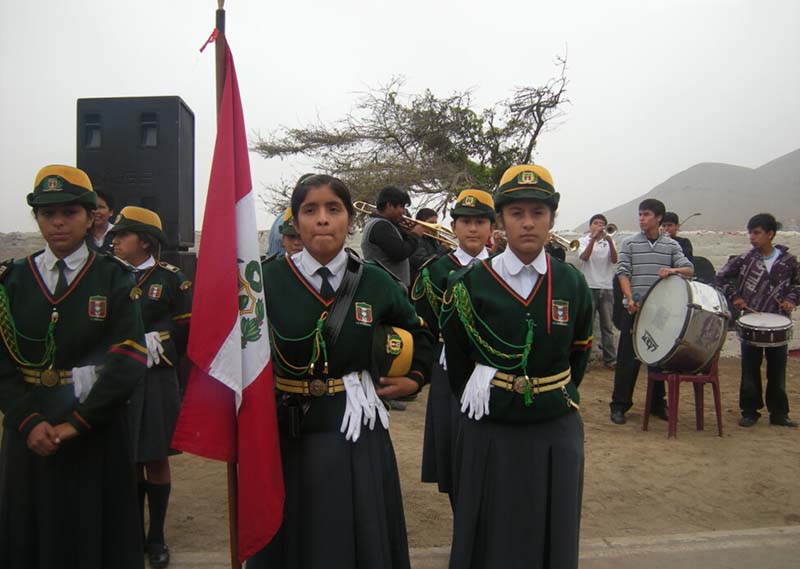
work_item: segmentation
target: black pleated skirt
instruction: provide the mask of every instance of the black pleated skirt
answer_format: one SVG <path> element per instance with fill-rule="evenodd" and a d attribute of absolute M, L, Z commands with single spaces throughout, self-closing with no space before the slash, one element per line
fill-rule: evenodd
<path fill-rule="evenodd" d="M 148 369 L 144 381 L 140 383 L 130 400 L 129 409 L 130 429 L 133 439 L 133 451 L 136 463 L 163 460 L 176 452 L 169 450 L 181 404 L 177 375 L 174 367 L 155 367 Z"/>
<path fill-rule="evenodd" d="M 422 482 L 437 483 L 440 492 L 450 494 L 452 499 L 454 457 L 461 416 L 459 403 L 451 390 L 447 373 L 438 362 L 441 349 L 439 347 L 431 375 L 431 379 L 426 412 L 423 446 L 421 476 Z"/>
<path fill-rule="evenodd" d="M 41 569 L 48 568 L 71 569 L 142 569 L 144 565 L 143 546 L 136 494 L 135 471 L 130 456 L 128 429 L 124 414 L 120 413 L 109 425 L 97 426 L 73 439 L 63 442 L 54 456 L 42 457 L 29 450 L 21 434 L 13 429 L 4 429 L 0 451 L 0 566 L 4 569 Z"/>
<path fill-rule="evenodd" d="M 281 445 L 286 493 L 283 525 L 273 541 L 247 562 L 247 569 L 408 569 L 410 565 L 406 530 L 397 465 L 389 433 L 378 424 L 372 432 L 364 426 L 356 443 L 348 442 L 340 432 L 322 432 L 304 433 L 299 439 L 282 437 Z"/>
<path fill-rule="evenodd" d="M 463 421 L 456 454 L 458 465 L 455 487 L 457 507 L 454 514 L 454 533 L 450 563 L 450 569 L 480 569 L 491 568 L 516 569 L 574 569 L 578 567 L 579 536 L 584 464 L 584 435 L 582 419 L 576 411 L 541 423 L 525 424 L 507 424 L 484 419 L 478 421 L 467 419 Z"/>

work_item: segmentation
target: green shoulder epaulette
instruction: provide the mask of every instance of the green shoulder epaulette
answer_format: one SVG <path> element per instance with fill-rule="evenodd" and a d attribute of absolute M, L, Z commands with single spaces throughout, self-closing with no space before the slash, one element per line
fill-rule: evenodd
<path fill-rule="evenodd" d="M 0 262 L 0 283 L 4 280 L 10 271 L 10 269 L 14 262 L 15 259 L 11 258 Z"/>
<path fill-rule="evenodd" d="M 178 273 L 181 269 L 178 267 L 163 261 L 159 261 L 159 266 L 169 271 L 174 273 Z"/>
<path fill-rule="evenodd" d="M 462 279 L 469 271 L 473 270 L 477 266 L 481 263 L 472 263 L 464 267 L 460 268 L 451 272 L 448 276 L 447 284 L 448 288 L 455 282 Z"/>

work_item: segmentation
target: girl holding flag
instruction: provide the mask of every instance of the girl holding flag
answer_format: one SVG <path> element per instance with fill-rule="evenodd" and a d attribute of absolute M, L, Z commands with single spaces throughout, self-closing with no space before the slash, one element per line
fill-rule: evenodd
<path fill-rule="evenodd" d="M 382 398 L 395 398 L 416 393 L 425 381 L 431 365 L 433 338 L 407 299 L 400 284 L 378 266 L 363 262 L 343 248 L 355 215 L 348 187 L 335 177 L 315 174 L 298 183 L 291 197 L 292 222 L 303 243 L 303 250 L 293 255 L 268 258 L 262 266 L 270 332 L 286 494 L 283 525 L 271 543 L 248 562 L 248 568 L 351 569 L 355 567 L 408 568 L 410 564 L 397 466 L 388 430 L 388 416 Z"/>

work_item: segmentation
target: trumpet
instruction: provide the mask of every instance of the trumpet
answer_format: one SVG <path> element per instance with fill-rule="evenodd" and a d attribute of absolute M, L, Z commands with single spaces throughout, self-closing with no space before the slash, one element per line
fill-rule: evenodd
<path fill-rule="evenodd" d="M 607 224 L 605 230 L 605 234 L 609 236 L 612 236 L 618 232 L 618 227 L 614 224 Z"/>
<path fill-rule="evenodd" d="M 409 230 L 415 226 L 421 226 L 425 235 L 436 240 L 450 248 L 455 249 L 458 247 L 458 240 L 454 233 L 438 224 L 432 224 L 417 220 L 403 215 L 399 224 L 404 229 Z M 353 206 L 356 211 L 367 214 L 374 214 L 378 211 L 376 206 L 363 201 L 354 201 Z"/>
<path fill-rule="evenodd" d="M 561 236 L 554 233 L 550 233 L 550 237 L 549 242 L 553 245 L 570 252 L 574 252 L 578 250 L 580 246 L 580 242 L 576 239 L 571 241 Z"/>

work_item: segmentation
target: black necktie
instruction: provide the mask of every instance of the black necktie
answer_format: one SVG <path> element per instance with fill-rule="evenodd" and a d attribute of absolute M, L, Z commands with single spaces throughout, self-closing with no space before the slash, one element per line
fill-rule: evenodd
<path fill-rule="evenodd" d="M 322 284 L 320 288 L 320 294 L 325 300 L 329 300 L 334 297 L 335 292 L 329 280 L 333 273 L 326 267 L 320 267 L 315 273 L 320 276 L 322 280 Z"/>
<path fill-rule="evenodd" d="M 56 263 L 56 266 L 58 270 L 58 277 L 55 289 L 53 293 L 54 298 L 59 298 L 66 292 L 68 288 L 68 284 L 65 272 L 66 268 L 66 264 L 63 259 L 59 259 Z"/>

